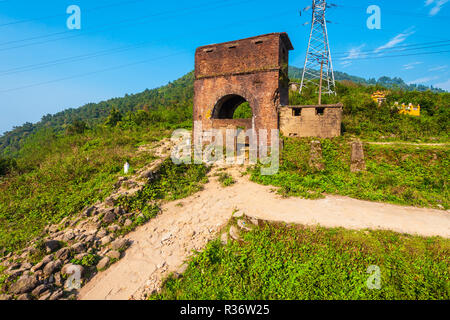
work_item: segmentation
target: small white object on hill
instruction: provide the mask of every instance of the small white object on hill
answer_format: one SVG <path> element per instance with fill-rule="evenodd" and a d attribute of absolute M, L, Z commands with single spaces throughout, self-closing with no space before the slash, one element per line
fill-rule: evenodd
<path fill-rule="evenodd" d="M 127 174 L 128 174 L 130 167 L 129 163 L 127 161 L 124 166 L 124 173 Z"/>

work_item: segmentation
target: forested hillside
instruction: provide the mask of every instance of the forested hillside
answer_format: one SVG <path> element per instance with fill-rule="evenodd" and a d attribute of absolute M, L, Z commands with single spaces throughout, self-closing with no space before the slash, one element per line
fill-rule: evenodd
<path fill-rule="evenodd" d="M 53 115 L 45 115 L 40 122 L 34 124 L 29 123 L 16 127 L 12 130 L 3 134 L 0 138 L 0 154 L 5 153 L 10 155 L 19 150 L 26 137 L 44 128 L 50 128 L 55 132 L 60 132 L 68 129 L 71 125 L 77 121 L 83 121 L 89 128 L 103 122 L 110 113 L 111 109 L 115 108 L 123 114 L 139 110 L 155 110 L 159 108 L 174 107 L 179 107 L 183 106 L 188 108 L 192 105 L 194 72 L 191 72 L 181 78 L 165 86 L 154 89 L 148 89 L 141 93 L 134 94 L 119 98 L 115 98 L 98 103 L 90 103 L 76 109 L 68 109 Z M 377 81 L 374 79 L 367 80 L 340 72 L 336 72 L 336 80 L 341 81 L 349 81 L 363 85 L 367 88 L 371 88 L 367 92 L 374 89 L 370 86 L 384 87 L 397 90 L 396 96 L 405 94 L 409 97 L 404 101 L 425 104 L 426 109 L 431 110 L 430 101 L 426 102 L 417 92 L 428 90 L 425 96 L 430 97 L 432 92 L 436 93 L 440 90 L 423 86 L 407 85 L 399 78 L 382 77 Z M 301 78 L 302 69 L 294 67 L 290 67 L 290 78 L 297 79 Z M 416 90 L 416 93 L 411 93 L 407 94 L 402 91 L 412 91 Z M 412 101 L 408 100 L 412 96 Z"/>
<path fill-rule="evenodd" d="M 16 127 L 11 131 L 7 132 L 2 136 L 0 136 L 0 155 L 3 152 L 10 154 L 18 150 L 23 143 L 24 138 L 44 128 L 50 128 L 57 132 L 63 131 L 76 121 L 83 121 L 90 127 L 94 126 L 104 121 L 109 114 L 112 108 L 116 108 L 120 112 L 124 114 L 138 110 L 156 110 L 157 108 L 187 106 L 191 103 L 193 95 L 193 85 L 194 73 L 192 72 L 167 85 L 152 90 L 148 89 L 138 94 L 126 95 L 120 98 L 115 98 L 98 103 L 90 103 L 76 109 L 71 108 L 52 115 L 45 115 L 40 122 L 34 124 L 29 123 Z"/>

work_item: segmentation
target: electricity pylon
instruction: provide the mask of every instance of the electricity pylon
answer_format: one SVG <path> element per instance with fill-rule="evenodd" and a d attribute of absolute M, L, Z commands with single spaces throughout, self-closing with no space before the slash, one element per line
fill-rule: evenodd
<path fill-rule="evenodd" d="M 321 104 L 321 98 L 322 94 L 336 94 L 335 87 L 335 79 L 333 70 L 332 61 L 328 38 L 327 27 L 327 21 L 325 17 L 326 11 L 330 6 L 326 4 L 326 0 L 312 0 L 312 6 L 304 9 L 306 11 L 312 8 L 312 17 L 310 37 L 303 71 L 300 93 L 301 93 L 304 87 L 310 84 L 318 86 L 319 92 L 319 104 Z"/>

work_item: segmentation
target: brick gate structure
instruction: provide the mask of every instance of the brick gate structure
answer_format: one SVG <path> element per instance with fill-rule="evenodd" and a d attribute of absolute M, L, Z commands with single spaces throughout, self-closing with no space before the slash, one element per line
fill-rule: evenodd
<path fill-rule="evenodd" d="M 204 129 L 219 129 L 236 128 L 255 129 L 257 133 L 261 129 L 279 129 L 278 106 L 288 104 L 289 96 L 289 83 L 288 74 L 289 52 L 293 47 L 287 33 L 274 33 L 241 40 L 205 46 L 198 48 L 195 55 L 194 114 L 194 121 L 200 121 Z M 253 119 L 233 119 L 233 115 L 237 107 L 247 101 L 252 109 Z"/>
<path fill-rule="evenodd" d="M 247 130 L 252 128 L 257 135 L 260 129 L 268 130 L 268 140 L 270 144 L 270 130 L 279 129 L 288 136 L 305 136 L 312 133 L 322 137 L 329 137 L 340 135 L 341 118 L 342 108 L 338 108 L 336 112 L 327 110 L 316 122 L 310 120 L 298 122 L 301 119 L 282 119 L 287 115 L 291 116 L 289 112 L 283 112 L 283 107 L 288 107 L 289 101 L 289 79 L 288 75 L 289 51 L 294 49 L 287 33 L 273 33 L 240 40 L 200 47 L 196 50 L 195 59 L 194 106 L 193 113 L 194 121 L 202 123 L 202 130 L 217 129 L 223 130 L 240 128 Z M 232 119 L 236 110 L 243 102 L 248 102 L 252 110 L 253 115 L 252 119 Z M 317 121 L 324 122 L 317 131 Z M 332 116 L 332 120 L 326 122 L 327 116 Z M 308 126 L 315 126 L 314 130 L 309 130 Z M 298 134 L 300 129 L 305 134 Z M 295 126 L 297 122 L 301 125 Z"/>

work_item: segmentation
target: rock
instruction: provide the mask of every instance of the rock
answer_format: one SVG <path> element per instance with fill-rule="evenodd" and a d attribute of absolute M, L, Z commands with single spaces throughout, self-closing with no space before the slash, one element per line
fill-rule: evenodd
<path fill-rule="evenodd" d="M 31 292 L 33 296 L 37 297 L 41 296 L 44 292 L 48 290 L 49 287 L 47 285 L 43 284 L 42 284 L 38 286 Z"/>
<path fill-rule="evenodd" d="M 121 253 L 120 252 L 116 250 L 111 250 L 113 251 L 109 251 L 106 255 L 110 258 L 113 259 L 120 260 L 121 256 Z"/>
<path fill-rule="evenodd" d="M 66 233 L 62 236 L 62 241 L 67 242 L 74 239 L 75 238 L 75 234 L 71 231 L 70 231 Z"/>
<path fill-rule="evenodd" d="M 237 210 L 239 211 L 234 212 L 233 217 L 240 218 L 242 218 L 244 216 L 244 212 Z"/>
<path fill-rule="evenodd" d="M 69 264 L 64 265 L 64 266 L 61 270 L 61 274 L 65 276 L 69 276 L 75 274 L 82 276 L 84 272 L 84 267 L 80 265 L 77 265 L 69 263 Z"/>
<path fill-rule="evenodd" d="M 71 251 L 70 248 L 66 247 L 65 247 L 56 252 L 55 257 L 57 259 L 59 259 L 63 261 L 69 259 L 71 255 Z"/>
<path fill-rule="evenodd" d="M 94 235 L 90 235 L 88 236 L 84 239 L 84 243 L 86 243 L 88 247 L 95 239 L 95 236 Z"/>
<path fill-rule="evenodd" d="M 64 290 L 60 289 L 56 291 L 52 294 L 51 295 L 48 300 L 51 300 L 52 301 L 60 299 L 63 295 L 63 291 Z"/>
<path fill-rule="evenodd" d="M 30 270 L 33 266 L 33 265 L 27 262 L 26 262 L 21 265 L 21 269 Z"/>
<path fill-rule="evenodd" d="M 36 287 L 39 283 L 39 282 L 36 276 L 32 276 L 24 275 L 16 282 L 11 285 L 9 291 L 14 294 L 18 295 L 29 292 L 36 288 Z"/>
<path fill-rule="evenodd" d="M 116 208 L 115 208 L 113 212 L 114 212 L 116 216 L 119 216 L 125 214 L 123 213 L 127 213 L 122 209 L 124 208 L 118 207 Z"/>
<path fill-rule="evenodd" d="M 92 207 L 89 207 L 83 211 L 82 215 L 86 217 L 90 217 L 95 215 L 98 214 L 98 211 L 96 207 L 94 206 L 90 206 Z"/>
<path fill-rule="evenodd" d="M 63 280 L 60 272 L 54 274 L 55 285 L 59 287 L 63 286 Z"/>
<path fill-rule="evenodd" d="M 238 229 L 234 226 L 231 226 L 229 232 L 230 237 L 234 240 L 237 241 L 241 240 Z"/>
<path fill-rule="evenodd" d="M 16 298 L 18 299 L 16 300 L 23 301 L 31 300 L 31 296 L 27 293 L 25 293 L 20 295 Z"/>
<path fill-rule="evenodd" d="M 44 273 L 44 275 L 49 276 L 53 274 L 54 272 L 59 271 L 62 265 L 62 261 L 61 260 L 57 260 L 55 261 L 49 262 L 45 267 L 43 271 Z"/>
<path fill-rule="evenodd" d="M 108 235 L 104 237 L 100 240 L 101 245 L 103 246 L 108 244 L 112 241 L 112 237 Z"/>
<path fill-rule="evenodd" d="M 115 215 L 114 211 L 108 211 L 104 216 L 102 222 L 103 220 L 103 223 L 109 224 L 115 221 L 116 217 L 116 213 Z"/>
<path fill-rule="evenodd" d="M 87 249 L 86 248 L 85 244 L 80 242 L 81 243 L 78 243 L 74 244 L 71 248 L 72 251 L 73 249 L 73 252 L 78 253 L 78 254 L 83 252 Z"/>
<path fill-rule="evenodd" d="M 101 238 L 105 237 L 108 233 L 105 229 L 101 229 L 97 232 L 96 236 L 101 239 Z"/>
<path fill-rule="evenodd" d="M 48 253 L 54 252 L 55 251 L 59 249 L 60 247 L 61 246 L 59 241 L 53 240 L 49 240 L 44 243 L 44 245 Z"/>
<path fill-rule="evenodd" d="M 0 301 L 5 301 L 14 299 L 13 298 L 13 296 L 8 294 L 0 294 Z"/>
<path fill-rule="evenodd" d="M 352 143 L 351 164 L 351 172 L 356 172 L 365 171 L 366 169 L 366 165 L 365 161 L 363 145 L 361 141 L 355 141 Z"/>
<path fill-rule="evenodd" d="M 118 239 L 111 243 L 110 248 L 113 250 L 121 251 L 125 250 L 128 246 L 128 240 L 124 238 L 120 239 Z"/>
<path fill-rule="evenodd" d="M 228 243 L 228 237 L 227 233 L 223 233 L 221 236 L 221 242 L 224 246 L 225 245 Z"/>
<path fill-rule="evenodd" d="M 320 141 L 311 141 L 310 156 L 309 164 L 311 168 L 315 169 L 316 170 L 321 171 L 325 169 L 325 166 L 323 162 L 322 148 L 321 143 Z"/>
<path fill-rule="evenodd" d="M 81 260 L 85 257 L 89 255 L 88 253 L 81 253 L 79 254 L 74 257 L 75 259 L 80 261 Z"/>
<path fill-rule="evenodd" d="M 248 227 L 246 222 L 243 220 L 238 220 L 237 223 L 238 227 L 246 231 L 251 231 L 251 228 Z"/>
<path fill-rule="evenodd" d="M 109 232 L 113 233 L 119 230 L 121 228 L 117 225 L 116 224 L 109 226 L 108 229 Z"/>
<path fill-rule="evenodd" d="M 113 207 L 115 205 L 114 200 L 112 197 L 108 197 L 104 202 L 106 206 Z"/>
<path fill-rule="evenodd" d="M 39 298 L 39 300 L 49 300 L 50 296 L 51 298 L 52 292 L 49 290 L 48 290 L 42 294 Z"/>
<path fill-rule="evenodd" d="M 109 266 L 110 260 L 110 258 L 109 257 L 105 257 L 101 259 L 97 265 L 97 270 L 101 271 L 105 269 Z"/>
<path fill-rule="evenodd" d="M 128 227 L 132 225 L 133 224 L 132 220 L 128 219 L 126 219 L 124 225 L 124 227 Z"/>
<path fill-rule="evenodd" d="M 53 260 L 53 255 L 46 255 L 48 256 L 44 257 L 42 261 L 37 264 L 33 267 L 31 269 L 32 272 L 35 272 L 42 269 L 47 264 Z"/>
<path fill-rule="evenodd" d="M 259 226 L 259 220 L 255 218 L 249 218 L 249 220 L 253 225 L 258 226 Z"/>

